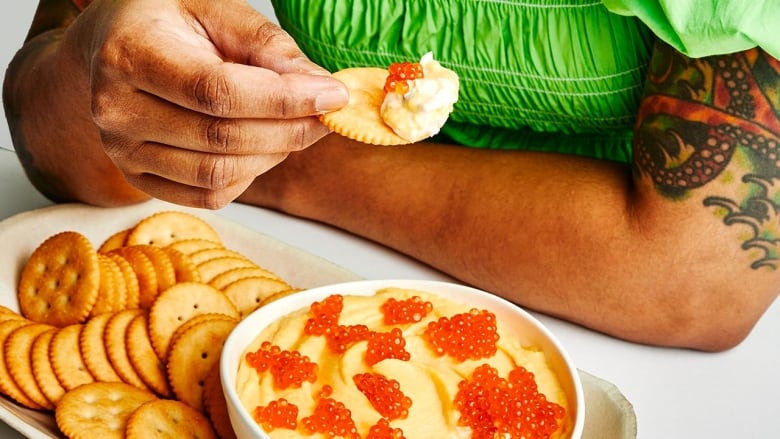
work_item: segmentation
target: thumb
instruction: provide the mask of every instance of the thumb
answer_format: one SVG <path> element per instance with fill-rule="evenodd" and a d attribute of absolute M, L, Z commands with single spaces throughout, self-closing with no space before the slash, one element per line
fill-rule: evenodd
<path fill-rule="evenodd" d="M 302 73 L 320 75 L 330 75 L 328 71 L 309 60 L 296 43 L 293 38 L 270 19 L 257 11 L 244 1 L 223 1 L 218 3 L 211 0 L 197 2 L 201 11 L 193 11 L 204 27 L 209 37 L 226 60 L 243 64 L 261 67 L 280 73 Z"/>

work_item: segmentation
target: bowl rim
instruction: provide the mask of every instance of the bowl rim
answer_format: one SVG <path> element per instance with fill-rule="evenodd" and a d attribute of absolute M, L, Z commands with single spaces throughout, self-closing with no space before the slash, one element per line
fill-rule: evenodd
<path fill-rule="evenodd" d="M 229 408 L 236 405 L 235 412 L 240 418 L 240 423 L 248 427 L 257 438 L 265 439 L 269 437 L 254 420 L 241 402 L 234 385 L 241 356 L 246 348 L 265 327 L 275 321 L 279 315 L 286 315 L 333 294 L 370 296 L 383 288 L 393 287 L 422 290 L 434 294 L 441 294 L 447 290 L 458 290 L 462 293 L 475 295 L 498 306 L 518 313 L 547 339 L 555 354 L 559 356 L 567 368 L 574 394 L 570 401 L 574 403 L 576 408 L 570 438 L 575 439 L 580 438 L 584 429 L 585 417 L 585 404 L 584 391 L 578 370 L 570 355 L 561 342 L 550 329 L 521 306 L 490 292 L 466 285 L 454 282 L 430 280 L 398 279 L 350 281 L 325 285 L 300 291 L 281 298 L 252 312 L 241 320 L 231 332 L 224 343 L 219 362 L 221 386 Z M 231 424 L 239 421 L 233 418 L 233 410 L 228 410 Z M 251 330 L 254 335 L 248 338 L 245 334 Z"/>

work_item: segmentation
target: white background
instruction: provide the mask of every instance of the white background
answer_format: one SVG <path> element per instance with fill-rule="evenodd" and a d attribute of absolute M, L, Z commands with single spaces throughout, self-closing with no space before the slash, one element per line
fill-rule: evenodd
<path fill-rule="evenodd" d="M 14 54 L 21 47 L 38 3 L 34 0 L 5 0 L 0 8 L 0 66 L 2 66 L 2 77 L 5 76 L 6 69 Z M 2 116 L 2 123 L 0 123 L 0 148 L 12 149 L 11 140 L 4 112 L 0 112 Z M 248 3 L 252 4 L 255 8 L 269 17 L 273 17 L 273 10 L 269 0 L 249 0 Z"/>

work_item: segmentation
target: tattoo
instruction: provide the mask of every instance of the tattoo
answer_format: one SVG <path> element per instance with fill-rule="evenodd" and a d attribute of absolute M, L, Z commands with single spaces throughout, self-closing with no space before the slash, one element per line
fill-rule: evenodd
<path fill-rule="evenodd" d="M 725 225 L 745 225 L 751 234 L 742 241 L 742 249 L 758 251 L 752 267 L 776 269 L 780 261 L 778 246 L 780 238 L 780 192 L 775 186 L 780 180 L 780 62 L 758 48 L 733 54 L 695 59 L 688 58 L 663 43 L 658 43 L 649 69 L 647 90 L 638 115 L 634 145 L 634 160 L 635 172 L 652 180 L 657 192 L 670 199 L 686 199 L 691 192 L 718 179 L 736 186 L 732 196 L 710 196 L 704 199 L 703 205 L 712 209 Z"/>

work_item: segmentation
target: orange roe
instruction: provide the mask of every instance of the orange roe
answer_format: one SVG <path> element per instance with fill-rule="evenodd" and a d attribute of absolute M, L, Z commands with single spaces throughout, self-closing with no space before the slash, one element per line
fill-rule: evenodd
<path fill-rule="evenodd" d="M 388 325 L 412 323 L 419 322 L 432 311 L 433 307 L 432 303 L 428 301 L 423 301 L 419 296 L 415 296 L 408 299 L 402 300 L 398 300 L 394 298 L 390 298 L 382 304 L 381 309 L 384 316 L 384 323 Z"/>
<path fill-rule="evenodd" d="M 315 363 L 311 362 L 307 356 L 303 356 L 300 352 L 283 350 L 278 346 L 274 345 L 267 341 L 264 341 L 258 351 L 247 353 L 246 358 L 248 364 L 257 370 L 257 373 L 270 372 L 273 378 L 275 387 L 279 389 L 296 388 L 300 388 L 303 382 L 307 381 L 312 383 L 316 382 L 318 365 Z"/>
<path fill-rule="evenodd" d="M 256 422 L 262 426 L 265 431 L 271 431 L 275 429 L 284 429 L 295 430 L 297 426 L 298 407 L 283 398 L 282 399 L 271 401 L 267 407 L 259 406 L 255 408 L 254 415 Z"/>
<path fill-rule="evenodd" d="M 334 353 L 344 353 L 349 346 L 357 342 L 366 340 L 371 332 L 367 326 L 363 325 L 351 325 L 347 326 L 343 325 L 339 325 L 331 328 L 325 335 L 328 346 Z"/>
<path fill-rule="evenodd" d="M 381 418 L 377 423 L 370 427 L 368 434 L 366 439 L 406 439 L 401 428 L 392 428 L 387 419 Z"/>
<path fill-rule="evenodd" d="M 477 360 L 493 356 L 497 351 L 496 344 L 499 340 L 495 315 L 487 310 L 472 309 L 469 313 L 456 314 L 450 317 L 443 317 L 429 323 L 423 337 L 431 344 L 435 352 L 439 355 L 448 355 L 460 361 Z"/>
<path fill-rule="evenodd" d="M 398 328 L 394 328 L 389 332 L 371 332 L 368 338 L 367 349 L 365 355 L 365 360 L 368 365 L 371 366 L 385 359 L 398 359 L 407 362 L 410 358 L 410 354 L 405 348 L 406 342 L 403 336 L 402 331 Z"/>
<path fill-rule="evenodd" d="M 471 378 L 460 382 L 454 401 L 455 408 L 460 412 L 459 425 L 472 428 L 472 438 L 483 439 L 501 437 L 532 439 L 547 439 L 557 430 L 566 410 L 561 406 L 547 400 L 544 394 L 539 393 L 533 374 L 521 366 L 512 370 L 507 379 L 499 377 L 497 371 L 486 363 L 473 370 Z"/>
<path fill-rule="evenodd" d="M 391 64 L 388 70 L 389 73 L 384 86 L 384 90 L 386 93 L 393 92 L 400 94 L 404 94 L 408 92 L 409 88 L 408 81 L 425 77 L 420 63 L 412 62 L 408 62 L 395 63 Z"/>
<path fill-rule="evenodd" d="M 412 404 L 412 400 L 404 394 L 400 388 L 400 384 L 397 380 L 389 379 L 382 375 L 377 373 L 362 373 L 353 376 L 353 380 L 358 388 L 367 398 L 373 407 L 380 415 L 389 420 L 404 419 L 408 417 L 408 411 Z"/>
<path fill-rule="evenodd" d="M 322 301 L 312 303 L 309 312 L 311 316 L 305 324 L 304 333 L 308 335 L 325 335 L 329 330 L 337 325 L 343 306 L 343 296 L 335 294 L 326 298 Z"/>
<path fill-rule="evenodd" d="M 343 403 L 334 399 L 328 397 L 319 399 L 315 408 L 311 416 L 305 417 L 301 420 L 305 433 L 311 435 L 319 433 L 327 435 L 329 437 L 341 437 L 349 439 L 360 439 L 360 437 L 350 411 Z"/>

